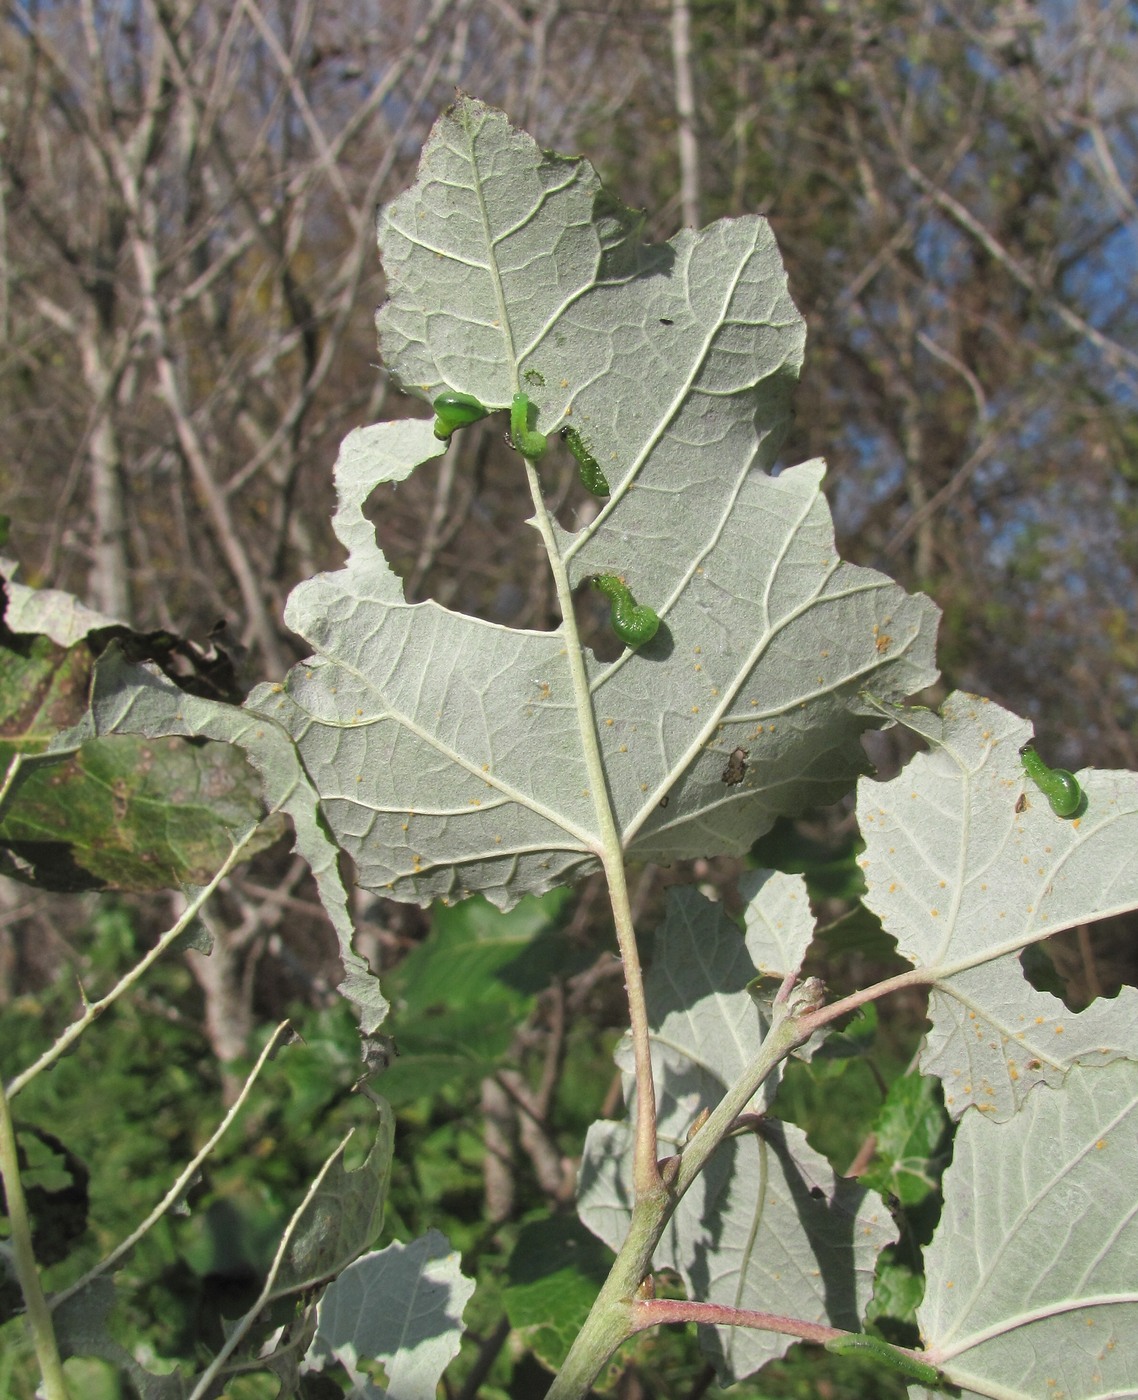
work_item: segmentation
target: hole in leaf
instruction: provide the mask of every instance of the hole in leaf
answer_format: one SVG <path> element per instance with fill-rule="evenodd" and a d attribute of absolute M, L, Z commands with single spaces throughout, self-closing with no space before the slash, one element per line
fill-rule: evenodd
<path fill-rule="evenodd" d="M 526 523 L 532 515 L 532 503 L 520 457 L 504 444 L 497 419 L 456 432 L 447 454 L 418 466 L 405 481 L 378 485 L 365 503 L 364 514 L 375 527 L 377 542 L 392 569 L 403 579 L 405 595 L 410 602 L 435 601 L 453 611 L 511 627 L 552 631 L 560 622 L 553 582 L 539 533 Z M 539 468 L 547 505 L 564 530 L 577 531 L 592 519 L 603 504 L 583 490 L 573 460 L 553 444 Z M 578 614 L 578 622 L 601 636 L 603 630 L 591 616 Z M 603 621 L 608 611 L 597 607 L 596 616 Z M 614 656 L 622 650 L 614 637 Z"/>
<path fill-rule="evenodd" d="M 610 605 L 608 600 L 588 582 L 578 588 L 574 597 L 576 623 L 583 643 L 592 649 L 598 660 L 604 662 L 615 661 L 625 650 L 624 644 L 613 631 L 610 622 Z"/>
<path fill-rule="evenodd" d="M 1138 916 L 1129 913 L 1074 928 L 1055 935 L 1040 944 L 1029 945 L 1019 956 L 1025 976 L 1034 988 L 1059 997 L 1070 1011 L 1079 1012 L 1101 997 L 1113 999 L 1124 985 L 1138 985 Z"/>
<path fill-rule="evenodd" d="M 375 525 L 377 542 L 394 571 L 403 579 L 405 595 L 411 603 L 433 599 L 450 610 L 509 626 L 547 630 L 557 624 L 556 599 L 539 535 L 524 523 L 533 510 L 517 456 L 504 446 L 496 423 L 493 428 L 474 427 L 456 433 L 448 453 L 419 466 L 405 481 L 378 486 L 365 504 L 365 515 Z"/>

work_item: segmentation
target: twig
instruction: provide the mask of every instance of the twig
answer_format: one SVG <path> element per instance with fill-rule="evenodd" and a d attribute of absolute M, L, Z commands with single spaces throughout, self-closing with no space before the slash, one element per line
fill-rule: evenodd
<path fill-rule="evenodd" d="M 886 120 L 885 125 L 903 170 L 910 180 L 921 189 L 961 228 L 972 236 L 1018 283 L 1079 336 L 1095 346 L 1113 366 L 1138 370 L 1138 353 L 1121 344 L 1097 329 L 1064 302 L 1041 286 L 1032 272 L 1000 243 L 995 237 L 962 203 L 932 180 L 909 158 L 890 122 Z"/>
<path fill-rule="evenodd" d="M 137 982 L 185 930 L 228 873 L 243 857 L 244 848 L 258 829 L 255 825 L 235 843 L 229 855 L 209 883 L 198 891 L 176 923 L 160 938 L 153 949 L 142 959 L 101 999 L 93 1003 L 87 1003 L 83 1014 L 65 1030 L 43 1055 L 7 1085 L 7 1094 L 13 1098 L 38 1074 L 52 1065 L 64 1055 L 87 1028 Z"/>
<path fill-rule="evenodd" d="M 23 1190 L 18 1151 L 8 1098 L 0 1085 L 0 1177 L 3 1181 L 10 1232 L 11 1254 L 18 1282 L 26 1305 L 28 1322 L 47 1400 L 68 1400 L 68 1391 L 50 1312 L 43 1292 L 33 1246 L 31 1223 Z"/>
<path fill-rule="evenodd" d="M 1035 409 L 1034 399 L 1020 402 L 1010 413 L 1002 428 L 990 431 L 944 485 L 936 492 L 895 531 L 883 548 L 886 558 L 894 556 L 924 522 L 961 491 L 976 472 L 998 449 L 1008 433 L 1022 422 Z"/>
<path fill-rule="evenodd" d="M 631 1332 L 635 1333 L 657 1325 L 680 1322 L 692 1322 L 702 1325 L 736 1326 L 778 1333 L 821 1344 L 833 1338 L 844 1335 L 843 1329 L 769 1313 L 717 1304 L 682 1300 L 646 1299 L 636 1301 L 631 1308 Z"/>
<path fill-rule="evenodd" d="M 277 1026 L 246 1079 L 240 1093 L 214 1132 L 177 1178 L 166 1194 L 139 1226 L 109 1254 L 72 1285 L 51 1298 L 50 1307 L 54 1310 L 110 1268 L 129 1252 L 148 1231 L 183 1195 L 192 1178 L 240 1112 L 265 1064 L 273 1054 L 290 1023 L 286 1020 Z"/>
<path fill-rule="evenodd" d="M 286 1227 L 258 1298 L 248 1310 L 233 1326 L 220 1350 L 199 1378 L 187 1400 L 203 1400 L 224 1363 L 236 1348 L 273 1296 L 276 1279 L 294 1235 L 308 1207 L 319 1191 L 325 1177 L 343 1153 L 352 1136 L 350 1131 L 340 1142 L 324 1163 Z"/>
<path fill-rule="evenodd" d="M 13 755 L 8 765 L 3 781 L 0 785 L 0 813 L 2 813 L 19 772 L 23 764 L 23 755 L 20 751 Z"/>

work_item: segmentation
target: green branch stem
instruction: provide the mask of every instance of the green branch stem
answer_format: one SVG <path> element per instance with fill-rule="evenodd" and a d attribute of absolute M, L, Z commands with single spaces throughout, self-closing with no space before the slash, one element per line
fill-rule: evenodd
<path fill-rule="evenodd" d="M 618 945 L 624 968 L 636 1070 L 636 1129 L 633 1176 L 637 1197 L 661 1197 L 662 1187 L 657 1158 L 656 1104 L 651 1058 L 649 1025 L 642 967 L 636 940 L 621 839 L 611 805 L 583 654 L 576 626 L 571 587 L 542 494 L 539 477 L 530 458 L 523 457 L 537 524 L 548 556 L 565 632 L 567 658 L 589 784 L 601 840 L 598 852 L 606 874 Z"/>
<path fill-rule="evenodd" d="M 897 991 L 916 986 L 932 985 L 944 972 L 928 968 L 913 968 L 842 998 L 804 1013 L 802 1023 L 808 1038 L 816 1032 L 864 1005 Z"/>
<path fill-rule="evenodd" d="M 609 1275 L 550 1390 L 546 1400 L 582 1400 L 608 1358 L 627 1339 L 646 1324 L 639 1321 L 637 1289 L 651 1271 L 654 1252 L 680 1200 L 769 1074 L 792 1050 L 809 1038 L 804 1016 L 789 999 L 776 1001 L 774 1021 L 755 1056 L 681 1153 L 663 1164 L 662 1190 L 654 1195 L 636 1196 L 628 1234 Z"/>
<path fill-rule="evenodd" d="M 259 822 L 243 834 L 234 844 L 226 859 L 210 881 L 196 892 L 175 924 L 159 939 L 154 948 L 131 969 L 105 996 L 94 1002 L 86 1002 L 84 1011 L 33 1064 L 10 1081 L 6 1089 L 8 1096 L 14 1098 L 35 1076 L 55 1063 L 65 1054 L 91 1024 L 96 1020 L 127 991 L 136 984 L 187 928 L 230 871 L 244 858 L 244 850 L 259 828 Z"/>
<path fill-rule="evenodd" d="M 213 1382 L 230 1356 L 276 1294 L 275 1284 L 286 1254 L 304 1214 L 319 1191 L 327 1174 L 342 1155 L 353 1134 L 349 1132 L 339 1143 L 323 1164 L 291 1218 L 283 1234 L 258 1298 L 243 1316 L 234 1323 L 223 1345 L 197 1381 L 186 1400 L 202 1400 L 211 1392 Z"/>
<path fill-rule="evenodd" d="M 824 1344 L 847 1335 L 830 1326 L 729 1308 L 729 1318 L 718 1305 L 682 1301 L 675 1304 L 639 1298 L 636 1291 L 651 1272 L 654 1252 L 680 1201 L 725 1138 L 734 1130 L 753 1097 L 778 1064 L 819 1029 L 864 1004 L 900 989 L 931 981 L 929 970 L 912 969 L 828 1005 L 819 1005 L 824 990 L 816 978 L 799 983 L 788 977 L 775 998 L 772 1023 L 756 1054 L 679 1154 L 661 1163 L 663 1192 L 658 1197 L 637 1195 L 628 1234 L 609 1275 L 548 1394 L 546 1400 L 583 1400 L 607 1359 L 632 1334 L 659 1323 L 679 1321 L 741 1325 L 781 1332 Z"/>
<path fill-rule="evenodd" d="M 238 1096 L 208 1140 L 189 1162 L 160 1201 L 135 1230 L 102 1260 L 68 1288 L 52 1296 L 49 1306 L 54 1310 L 83 1289 L 128 1254 L 161 1217 L 182 1198 L 203 1163 L 240 1113 L 261 1071 L 278 1047 L 290 1023 L 286 1020 L 277 1026 L 247 1077 Z"/>
<path fill-rule="evenodd" d="M 27 1321 L 41 1375 L 45 1400 L 68 1400 L 69 1394 L 49 1308 L 43 1292 L 33 1245 L 31 1222 L 23 1189 L 15 1131 L 8 1097 L 0 1085 L 0 1176 L 4 1188 L 14 1269 L 25 1304 Z"/>

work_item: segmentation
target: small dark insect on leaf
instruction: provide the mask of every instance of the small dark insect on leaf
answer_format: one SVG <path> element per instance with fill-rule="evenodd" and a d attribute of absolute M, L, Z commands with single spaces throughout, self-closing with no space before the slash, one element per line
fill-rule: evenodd
<path fill-rule="evenodd" d="M 722 774 L 722 782 L 730 786 L 739 784 L 743 781 L 746 771 L 747 751 L 740 747 L 736 747 L 731 753 L 726 766 Z"/>
<path fill-rule="evenodd" d="M 670 799 L 669 795 L 665 794 L 660 800 L 659 805 L 660 808 L 665 808 L 668 806 Z"/>
<path fill-rule="evenodd" d="M 669 318 L 659 318 L 659 322 L 661 325 L 670 326 L 674 324 L 673 320 Z"/>
<path fill-rule="evenodd" d="M 395 1039 L 388 1034 L 378 1033 L 368 1038 L 363 1047 L 363 1058 L 366 1065 L 368 1074 L 381 1073 L 390 1067 L 399 1054 Z"/>
<path fill-rule="evenodd" d="M 1015 807 L 1015 813 L 1018 814 L 1022 813 L 1027 807 L 1027 798 L 1025 793 L 1021 793 L 1017 799 Z"/>

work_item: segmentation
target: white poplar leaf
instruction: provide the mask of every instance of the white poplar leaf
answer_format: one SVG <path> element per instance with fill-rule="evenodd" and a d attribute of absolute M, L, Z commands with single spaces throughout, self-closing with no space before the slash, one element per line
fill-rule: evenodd
<path fill-rule="evenodd" d="M 866 847 L 862 862 L 868 889 L 866 901 L 897 940 L 900 953 L 930 975 L 930 1034 L 922 1055 L 922 1069 L 944 1080 L 947 1108 L 958 1118 L 971 1103 L 1000 1120 L 1014 1113 L 1037 1083 L 1059 1084 L 1072 1065 L 1138 1056 L 1138 993 L 1130 990 L 1077 1016 L 1056 999 L 1030 988 L 1015 955 L 1027 945 L 1067 928 L 1138 908 L 1138 774 L 1087 769 L 1077 775 L 1087 802 L 1074 819 L 1059 818 L 1024 771 L 1019 751 L 1031 734 L 1027 722 L 980 697 L 954 692 L 936 713 L 887 709 L 928 741 L 931 751 L 916 755 L 890 783 L 860 782 L 857 812 Z"/>
<path fill-rule="evenodd" d="M 1138 1394 L 1138 1213 L 1135 1209 L 1135 1162 L 1138 1151 L 1138 1063 L 1123 1060 L 1103 1068 L 1076 1067 L 1068 1073 L 1062 1093 L 1036 1092 L 1007 1123 L 998 1123 L 975 1111 L 965 1115 L 956 1134 L 953 1160 L 944 1177 L 944 1213 L 926 1255 L 928 1285 L 917 1315 L 929 1357 L 964 1394 L 1018 1400 L 1055 1396 L 1070 1400 L 1112 1400 Z"/>
<path fill-rule="evenodd" d="M 865 686 L 898 699 L 932 680 L 936 609 L 879 574 L 840 563 L 817 461 L 766 476 L 785 428 L 804 334 L 768 224 L 759 218 L 734 219 L 652 249 L 638 244 L 639 221 L 604 192 L 588 162 L 548 154 L 482 104 L 464 98 L 437 123 L 424 151 L 418 182 L 379 218 L 390 300 L 378 315 L 385 361 L 398 382 L 429 400 L 442 388 L 473 394 L 495 411 L 523 389 L 557 452 L 556 428 L 569 420 L 585 434 L 613 489 L 597 516 L 574 533 L 549 522 L 550 549 L 572 585 L 602 572 L 619 574 L 662 621 L 654 640 L 607 663 L 586 651 L 587 690 L 574 687 L 568 649 L 579 645 L 572 627 L 543 632 L 504 628 L 427 603 L 408 605 L 362 511 L 377 484 L 396 481 L 444 450 L 425 419 L 360 430 L 345 441 L 338 464 L 336 532 L 350 554 L 345 566 L 295 588 L 285 616 L 315 651 L 276 694 L 263 689 L 249 702 L 292 732 L 331 829 L 371 890 L 421 902 L 482 892 L 503 908 L 595 867 L 606 838 L 587 768 L 585 730 L 595 728 L 620 843 L 632 858 L 653 861 L 745 849 L 778 815 L 838 797 L 865 766 L 858 736 L 881 719 L 859 694 Z M 725 781 L 734 750 L 744 750 L 739 782 Z"/>
<path fill-rule="evenodd" d="M 475 1284 L 461 1273 L 461 1259 L 439 1232 L 432 1230 L 408 1244 L 395 1243 L 362 1257 L 345 1269 L 326 1289 L 317 1308 L 317 1328 L 304 1362 L 307 1369 L 321 1369 L 332 1358 L 339 1362 L 363 1392 L 381 1400 L 434 1400 L 440 1375 L 458 1352 L 463 1331 L 462 1316 Z M 387 1378 L 386 1388 L 368 1387 L 360 1365 L 369 1361 L 383 1362 Z"/>

